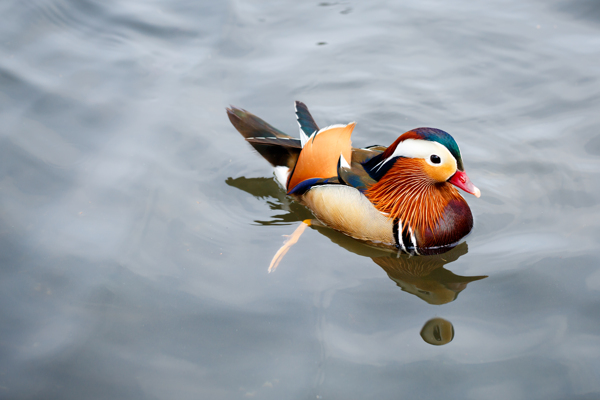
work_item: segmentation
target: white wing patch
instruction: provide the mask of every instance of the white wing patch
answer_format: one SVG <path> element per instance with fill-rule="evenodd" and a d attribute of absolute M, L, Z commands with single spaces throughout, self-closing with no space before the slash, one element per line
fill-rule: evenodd
<path fill-rule="evenodd" d="M 330 129 L 339 128 L 344 128 L 349 125 L 354 123 L 355 122 L 351 122 L 347 124 L 337 124 L 331 125 L 321 129 L 317 132 L 316 131 L 317 136 L 318 134 L 328 130 Z M 312 135 L 311 136 L 312 138 Z"/>
<path fill-rule="evenodd" d="M 305 144 L 308 142 L 309 138 L 304 132 L 300 126 L 300 135 L 301 147 L 304 148 Z"/>
<path fill-rule="evenodd" d="M 289 174 L 290 169 L 288 167 L 284 166 L 278 166 L 274 168 L 274 172 L 277 182 L 286 190 L 287 181 Z"/>
<path fill-rule="evenodd" d="M 345 169 L 351 169 L 351 167 L 344 157 L 342 153 L 340 155 L 340 166 Z"/>

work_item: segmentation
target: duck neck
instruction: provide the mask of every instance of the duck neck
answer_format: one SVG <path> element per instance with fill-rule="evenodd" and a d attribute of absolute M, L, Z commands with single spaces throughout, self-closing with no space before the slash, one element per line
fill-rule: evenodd
<path fill-rule="evenodd" d="M 465 201 L 454 187 L 446 182 L 437 182 L 430 178 L 412 159 L 404 158 L 399 158 L 383 177 L 377 182 L 368 188 L 365 194 L 379 211 L 386 214 L 392 219 L 400 224 L 400 229 L 410 229 L 414 232 L 427 230 L 435 234 L 435 229 L 443 219 L 446 206 L 453 200 Z"/>

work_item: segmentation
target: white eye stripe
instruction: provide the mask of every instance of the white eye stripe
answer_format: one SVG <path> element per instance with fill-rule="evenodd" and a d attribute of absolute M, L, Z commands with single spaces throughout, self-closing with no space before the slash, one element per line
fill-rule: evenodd
<path fill-rule="evenodd" d="M 446 147 L 437 142 L 431 141 L 412 139 L 408 139 L 399 143 L 391 157 L 400 156 L 414 158 L 429 158 L 433 154 L 439 155 L 441 159 L 453 157 Z"/>
<path fill-rule="evenodd" d="M 438 142 L 414 139 L 407 139 L 398 144 L 393 154 L 384 161 L 382 165 L 386 163 L 387 161 L 396 157 L 419 158 L 424 158 L 431 166 L 440 166 L 449 163 L 453 164 L 456 168 L 456 160 L 447 148 Z M 436 164 L 430 161 L 430 157 L 435 154 L 440 157 L 441 162 Z"/>

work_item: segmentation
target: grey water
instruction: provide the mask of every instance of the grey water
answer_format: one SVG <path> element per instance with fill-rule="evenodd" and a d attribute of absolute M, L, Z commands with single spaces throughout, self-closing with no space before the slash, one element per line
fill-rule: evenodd
<path fill-rule="evenodd" d="M 600 399 L 600 5 L 594 0 L 388 1 L 191 1 L 7 0 L 0 3 L 0 389 L 1 399 L 478 399 Z M 274 271 L 268 274 L 269 263 L 285 239 L 311 214 L 276 186 L 270 165 L 257 155 L 228 122 L 224 108 L 230 104 L 249 110 L 285 132 L 297 135 L 292 101 L 305 101 L 320 126 L 355 121 L 354 146 L 389 145 L 401 132 L 426 125 L 450 132 L 460 145 L 467 174 L 483 193 L 480 199 L 465 194 L 476 220 L 472 234 L 449 254 L 426 258 L 389 255 L 324 228 L 308 228 Z"/>

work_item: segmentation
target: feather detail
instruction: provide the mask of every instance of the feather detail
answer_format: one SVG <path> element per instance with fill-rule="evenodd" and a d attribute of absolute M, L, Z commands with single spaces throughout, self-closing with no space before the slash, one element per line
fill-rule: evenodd
<path fill-rule="evenodd" d="M 340 163 L 339 167 L 342 168 L 346 169 L 350 169 L 351 167 L 347 161 L 344 157 L 343 153 L 340 153 L 340 158 L 339 163 Z"/>
<path fill-rule="evenodd" d="M 390 169 L 379 181 L 368 188 L 365 194 L 378 210 L 389 214 L 389 219 L 402 221 L 402 226 L 398 228 L 401 233 L 405 229 L 424 232 L 428 230 L 435 235 L 435 228 L 439 220 L 444 218 L 444 211 L 446 206 L 451 200 L 458 199 L 464 201 L 457 190 L 451 184 L 435 182 L 425 173 L 422 164 L 423 160 L 403 158 L 398 158 Z"/>
<path fill-rule="evenodd" d="M 302 149 L 305 146 L 309 139 L 309 138 L 302 129 L 300 129 L 299 133 L 301 145 Z"/>
<path fill-rule="evenodd" d="M 302 142 L 302 148 L 308 140 L 315 132 L 319 131 L 319 128 L 309 111 L 306 105 L 300 101 L 296 101 L 294 106 L 297 120 L 300 130 L 300 138 Z"/>
<path fill-rule="evenodd" d="M 364 168 L 362 164 L 353 161 L 350 165 L 344 165 L 342 161 L 345 160 L 342 155 L 338 164 L 338 180 L 342 183 L 355 188 L 362 192 L 364 192 L 370 186 L 376 183 L 376 181 L 372 179 Z M 355 154 L 353 150 L 353 159 Z"/>
<path fill-rule="evenodd" d="M 226 109 L 228 117 L 233 125 L 253 147 L 253 148 L 275 167 L 280 166 L 284 166 L 288 168 L 293 168 L 301 150 L 301 144 L 300 140 L 294 138 L 280 131 L 248 111 L 231 106 L 231 108 Z"/>
<path fill-rule="evenodd" d="M 351 159 L 351 142 L 350 137 L 356 123 L 351 123 L 345 126 L 339 125 L 325 128 L 312 135 L 301 151 L 294 169 L 289 178 L 287 188 L 289 193 L 293 192 L 296 186 L 305 181 L 311 179 L 326 179 L 338 176 L 338 163 L 340 154 L 347 160 Z"/>
<path fill-rule="evenodd" d="M 410 139 L 421 139 L 421 138 L 414 129 L 410 131 L 406 132 L 397 138 L 384 152 L 382 156 L 382 160 L 385 160 L 391 157 L 395 151 L 399 143 L 405 140 Z"/>

